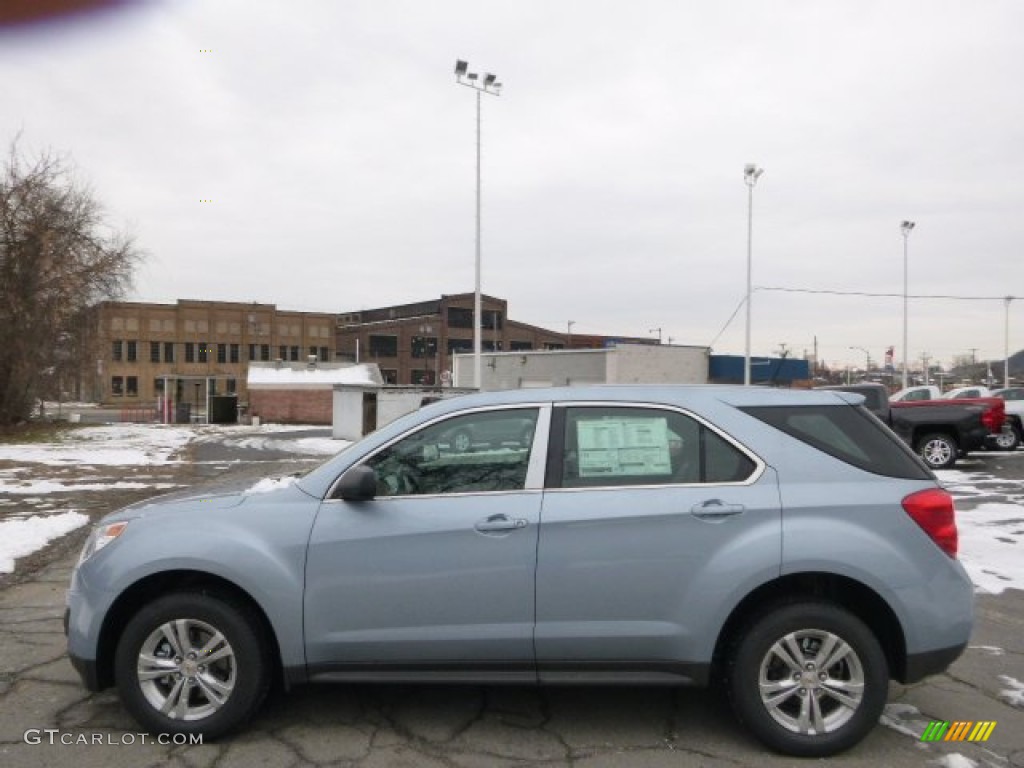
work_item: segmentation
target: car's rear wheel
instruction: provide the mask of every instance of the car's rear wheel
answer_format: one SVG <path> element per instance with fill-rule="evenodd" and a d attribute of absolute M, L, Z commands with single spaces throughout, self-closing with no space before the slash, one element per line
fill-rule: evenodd
<path fill-rule="evenodd" d="M 1006 422 L 999 433 L 993 438 L 993 442 L 997 449 L 1004 451 L 1014 451 L 1020 444 L 1020 436 L 1014 425 L 1010 422 Z"/>
<path fill-rule="evenodd" d="M 115 662 L 115 679 L 122 701 L 131 714 L 149 731 L 164 733 L 201 733 L 212 739 L 241 725 L 250 718 L 262 701 L 269 687 L 270 665 L 258 621 L 248 612 L 228 601 L 207 594 L 177 593 L 162 597 L 141 609 L 127 624 L 116 649 Z"/>
<path fill-rule="evenodd" d="M 947 434 L 939 433 L 931 433 L 921 438 L 917 444 L 918 453 L 931 469 L 944 469 L 951 468 L 956 462 L 959 450 L 955 440 Z"/>
<path fill-rule="evenodd" d="M 830 603 L 808 601 L 780 606 L 765 613 L 751 623 L 735 645 L 729 669 L 729 693 L 738 719 L 760 740 L 774 750 L 794 756 L 818 757 L 836 754 L 858 743 L 877 723 L 888 693 L 888 666 L 879 642 L 864 623 L 848 612 Z"/>

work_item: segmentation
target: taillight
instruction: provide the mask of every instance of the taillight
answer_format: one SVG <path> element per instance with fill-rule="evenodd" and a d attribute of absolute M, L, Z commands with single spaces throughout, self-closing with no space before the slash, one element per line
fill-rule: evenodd
<path fill-rule="evenodd" d="M 987 427 L 992 434 L 996 434 L 1001 431 L 1005 418 L 1005 405 L 1001 400 L 996 403 L 990 404 L 983 412 L 981 418 L 982 423 Z"/>
<path fill-rule="evenodd" d="M 956 525 L 954 504 L 952 496 L 944 490 L 935 488 L 916 492 L 903 499 L 902 506 L 907 513 L 937 545 L 941 549 L 951 557 L 956 557 L 958 546 L 958 534 Z"/>

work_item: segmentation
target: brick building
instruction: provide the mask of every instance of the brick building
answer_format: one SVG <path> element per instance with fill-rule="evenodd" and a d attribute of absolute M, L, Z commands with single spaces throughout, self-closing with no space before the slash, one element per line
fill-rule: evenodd
<path fill-rule="evenodd" d="M 92 308 L 90 336 L 94 353 L 84 372 L 84 395 L 104 404 L 137 407 L 153 404 L 166 393 L 176 402 L 194 402 L 202 406 L 207 394 L 203 383 L 209 381 L 210 395 L 237 394 L 243 404 L 247 399 L 246 379 L 250 361 L 307 361 L 311 355 L 326 363 L 333 359 L 335 314 L 278 310 L 274 304 L 180 300 L 173 304 L 105 301 Z"/>
<path fill-rule="evenodd" d="M 334 389 L 337 384 L 377 389 L 383 384 L 376 365 L 343 363 L 271 363 L 255 362 L 248 367 L 249 413 L 265 422 L 331 425 L 333 418 Z"/>
<path fill-rule="evenodd" d="M 336 350 L 340 359 L 378 363 L 386 384 L 436 386 L 441 372 L 451 371 L 453 354 L 473 352 L 474 319 L 473 314 L 474 294 L 443 295 L 435 300 L 342 313 L 338 315 Z M 601 347 L 610 337 L 570 335 L 509 319 L 507 300 L 481 295 L 481 347 L 483 352 L 504 351 L 557 350 L 567 348 Z M 635 343 L 658 343 L 651 339 L 623 339 Z"/>

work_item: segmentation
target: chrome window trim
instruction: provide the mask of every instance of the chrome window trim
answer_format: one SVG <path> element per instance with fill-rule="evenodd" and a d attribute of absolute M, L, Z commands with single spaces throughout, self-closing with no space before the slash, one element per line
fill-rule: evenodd
<path fill-rule="evenodd" d="M 551 417 L 551 402 L 530 402 L 487 406 L 479 406 L 441 415 L 419 425 L 414 429 L 402 433 L 351 465 L 332 482 L 324 499 L 324 503 L 341 502 L 341 498 L 334 498 L 334 493 L 342 476 L 356 466 L 361 466 L 400 441 L 436 424 L 455 418 L 482 412 L 495 412 L 505 410 L 516 410 L 537 409 L 538 413 L 535 428 L 534 438 L 531 443 L 524 488 L 516 490 L 487 491 L 435 494 L 421 494 L 375 497 L 374 500 L 426 498 L 444 498 L 534 492 L 543 491 L 544 475 L 546 466 L 547 446 Z M 538 452 L 538 445 L 542 446 L 542 451 Z"/>
<path fill-rule="evenodd" d="M 567 488 L 560 487 L 546 489 L 550 493 L 565 492 L 613 491 L 673 488 L 697 488 L 742 487 L 750 486 L 759 481 L 765 472 L 767 465 L 759 456 L 703 417 L 683 407 L 661 403 L 652 403 L 637 401 L 562 401 L 554 403 L 554 407 L 563 408 L 586 408 L 590 407 L 609 408 L 636 408 L 672 411 L 692 419 L 713 432 L 749 459 L 756 465 L 754 471 L 744 481 L 695 483 L 664 483 L 616 485 L 601 485 Z"/>

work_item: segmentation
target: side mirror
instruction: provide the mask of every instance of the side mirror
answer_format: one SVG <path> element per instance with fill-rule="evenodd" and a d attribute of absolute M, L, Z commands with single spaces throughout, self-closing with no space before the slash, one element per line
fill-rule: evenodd
<path fill-rule="evenodd" d="M 377 482 L 376 472 L 370 467 L 365 465 L 358 465 L 347 470 L 342 476 L 337 487 L 336 495 L 347 501 L 367 501 L 372 499 L 376 496 Z"/>

